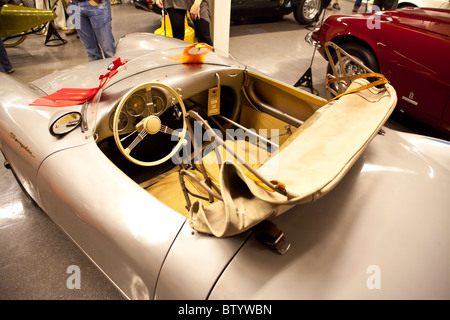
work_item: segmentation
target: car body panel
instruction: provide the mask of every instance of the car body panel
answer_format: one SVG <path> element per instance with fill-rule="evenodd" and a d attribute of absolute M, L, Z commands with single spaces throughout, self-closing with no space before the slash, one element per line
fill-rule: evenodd
<path fill-rule="evenodd" d="M 41 165 L 38 175 L 38 186 L 43 209 L 114 283 L 129 299 L 151 299 L 154 293 L 157 277 L 163 261 L 175 237 L 185 221 L 184 217 L 173 211 L 152 197 L 109 161 L 93 142 L 81 146 L 62 150 L 48 157 Z M 92 201 L 92 194 L 96 195 L 97 201 Z"/>
<path fill-rule="evenodd" d="M 29 194 L 39 202 L 37 190 L 35 190 L 36 182 L 36 173 L 43 160 L 49 155 L 60 150 L 65 148 L 83 144 L 88 142 L 84 137 L 77 135 L 69 135 L 67 139 L 61 140 L 48 134 L 48 130 L 52 117 L 55 113 L 55 110 L 49 110 L 48 108 L 34 107 L 27 105 L 45 93 L 36 89 L 34 90 L 1 72 L 0 77 L 4 91 L 1 99 L 3 103 L 0 109 L 0 140 L 0 146 L 4 154 L 11 162 L 11 167 L 19 167 L 15 172 L 22 184 Z M 64 112 L 68 110 L 74 110 L 79 111 L 81 106 L 73 108 L 62 108 L 57 112 Z M 23 128 L 28 128 L 29 133 L 25 134 L 17 135 L 17 132 L 23 132 Z M 6 122 L 1 120 L 11 118 L 18 119 L 13 122 Z M 35 123 L 34 119 L 42 119 Z M 20 91 L 20 95 L 16 94 Z"/>
<path fill-rule="evenodd" d="M 120 57 L 122 61 L 132 61 L 133 67 L 129 64 L 125 64 L 122 71 L 109 81 L 107 87 L 121 81 L 127 81 L 127 78 L 137 73 L 144 72 L 157 69 L 181 64 L 180 51 L 186 47 L 186 42 L 177 40 L 170 37 L 163 37 L 149 38 L 149 33 L 136 33 L 121 38 L 118 43 L 116 51 L 116 57 Z M 35 80 L 31 84 L 48 94 L 52 93 L 62 88 L 68 88 L 75 87 L 88 88 L 97 87 L 99 84 L 99 74 L 104 74 L 108 71 L 108 67 L 112 62 L 114 58 L 110 58 L 81 65 L 51 74 L 40 79 Z M 205 64 L 242 67 L 242 64 L 229 60 L 217 55 L 209 55 L 206 59 Z"/>
<path fill-rule="evenodd" d="M 413 9 L 411 10 L 406 10 L 386 11 L 382 13 L 383 18 L 394 23 L 402 24 L 408 26 L 417 28 L 434 33 L 437 33 L 446 36 L 450 36 L 449 15 L 448 10 L 435 10 L 429 9 L 425 10 L 421 9 Z"/>
<path fill-rule="evenodd" d="M 444 161 L 448 161 L 450 155 L 447 141 L 433 140 L 410 134 L 399 134 L 385 127 L 386 135 L 376 137 L 363 155 L 346 176 L 339 187 L 314 203 L 298 206 L 273 221 L 282 229 L 292 247 L 283 257 L 269 249 L 260 247 L 254 236 L 245 244 L 227 268 L 210 295 L 210 299 L 308 299 L 447 299 L 450 294 L 450 276 L 447 271 L 450 265 L 450 253 L 447 245 L 450 241 L 450 237 L 446 229 L 450 222 L 449 206 L 446 198 L 449 180 L 446 173 L 449 162 L 437 164 L 430 148 L 442 153 Z M 416 185 L 418 175 L 427 179 Z M 407 190 L 403 187 L 409 184 L 417 187 Z M 263 265 L 266 272 L 258 272 Z M 408 162 L 403 161 L 405 155 L 409 158 Z M 411 148 L 411 141 L 417 146 Z M 435 274 L 443 275 L 436 279 Z"/>
<path fill-rule="evenodd" d="M 167 256 L 159 276 L 157 289 L 155 295 L 155 299 L 160 300 L 203 300 L 208 299 L 213 283 L 217 280 L 217 276 L 225 269 L 232 257 L 240 248 L 245 242 L 251 233 L 250 231 L 230 238 L 216 238 L 200 234 L 196 232 L 186 223 L 183 227 Z"/>
<path fill-rule="evenodd" d="M 320 44 L 331 40 L 339 45 L 351 42 L 360 43 L 369 47 L 377 58 L 380 70 L 395 87 L 399 97 L 398 108 L 417 119 L 437 129 L 446 136 L 450 136 L 450 121 L 444 116 L 450 94 L 450 81 L 446 75 L 450 72 L 450 65 L 444 62 L 448 60 L 447 54 L 450 50 L 450 11 L 435 9 L 422 9 L 416 8 L 391 11 L 378 12 L 373 15 L 369 13 L 351 16 L 331 16 L 324 23 L 320 33 Z M 324 49 L 320 47 L 321 54 L 325 56 Z M 318 31 L 312 36 L 317 37 Z"/>

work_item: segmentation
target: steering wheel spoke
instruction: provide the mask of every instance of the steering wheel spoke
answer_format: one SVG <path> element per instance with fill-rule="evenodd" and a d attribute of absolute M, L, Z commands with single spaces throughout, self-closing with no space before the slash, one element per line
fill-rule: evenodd
<path fill-rule="evenodd" d="M 125 153 L 130 154 L 130 153 L 139 143 L 140 142 L 146 137 L 148 133 L 147 132 L 144 128 L 130 144 L 127 148 L 124 149 Z"/>
<path fill-rule="evenodd" d="M 161 125 L 161 129 L 160 127 L 159 132 L 165 133 L 171 135 L 176 131 L 164 125 Z"/>

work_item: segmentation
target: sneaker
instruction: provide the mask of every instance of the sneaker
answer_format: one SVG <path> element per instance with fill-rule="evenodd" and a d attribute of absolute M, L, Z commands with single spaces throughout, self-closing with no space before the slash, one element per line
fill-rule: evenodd
<path fill-rule="evenodd" d="M 335 3 L 335 5 L 334 3 L 332 7 L 337 10 L 340 10 L 341 9 L 338 3 Z"/>
<path fill-rule="evenodd" d="M 65 33 L 65 35 L 72 35 L 77 33 L 76 29 L 68 29 Z"/>
<path fill-rule="evenodd" d="M 15 72 L 15 69 L 13 68 L 5 72 L 8 74 L 12 74 L 11 73 Z"/>
<path fill-rule="evenodd" d="M 354 13 L 356 13 L 358 10 L 360 8 L 355 6 L 352 11 Z"/>
<path fill-rule="evenodd" d="M 332 10 L 332 8 L 330 4 L 326 9 L 328 10 Z"/>

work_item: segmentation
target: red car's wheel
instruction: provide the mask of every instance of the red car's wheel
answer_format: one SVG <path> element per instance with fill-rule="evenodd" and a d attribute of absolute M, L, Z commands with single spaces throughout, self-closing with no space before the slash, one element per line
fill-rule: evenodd
<path fill-rule="evenodd" d="M 374 53 L 370 49 L 363 45 L 356 43 L 345 43 L 340 46 L 342 49 L 365 65 L 367 67 L 373 71 L 378 73 L 380 71 L 377 59 Z M 367 72 L 347 57 L 343 56 L 342 58 L 344 67 L 347 75 L 354 75 L 363 74 Z M 333 70 L 330 63 L 334 63 L 336 70 L 338 74 L 335 76 L 343 76 L 341 65 L 338 63 L 336 54 L 332 54 L 333 61 L 328 63 L 327 70 L 327 74 L 333 74 Z M 337 84 L 335 83 L 330 86 L 336 86 L 335 88 L 331 88 L 337 91 Z"/>

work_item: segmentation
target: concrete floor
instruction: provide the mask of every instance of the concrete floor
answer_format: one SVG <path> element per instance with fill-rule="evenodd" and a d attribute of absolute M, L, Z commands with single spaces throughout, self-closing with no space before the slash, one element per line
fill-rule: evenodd
<path fill-rule="evenodd" d="M 82 252 L 21 190 L 10 171 L 0 166 L 0 300 L 20 299 L 124 299 L 118 291 Z M 231 24 L 229 53 L 237 60 L 289 84 L 294 84 L 310 66 L 314 49 L 303 40 L 308 31 L 305 26 L 299 26 L 291 13 L 281 21 L 271 21 L 258 19 Z M 44 45 L 45 36 L 32 34 L 19 46 L 6 49 L 16 72 L 11 76 L 24 82 L 32 81 L 50 73 L 88 61 L 86 54 L 79 40 L 75 35 L 67 36 L 60 32 L 61 36 L 67 39 L 67 44 L 53 47 Z M 152 32 L 160 26 L 160 15 L 136 9 L 129 1 L 122 4 L 112 6 L 113 24 L 113 31 L 116 41 L 122 36 L 132 32 Z M 321 96 L 325 97 L 324 81 L 326 66 L 325 60 L 317 54 L 312 63 L 313 84 Z M 67 282 L 71 274 L 68 268 L 73 265 L 80 267 L 81 275 L 81 289 L 68 289 Z M 340 0 L 341 10 L 326 11 L 327 15 L 339 13 L 350 14 L 354 2 L 350 0 Z M 402 126 L 392 122 L 390 126 Z"/>

